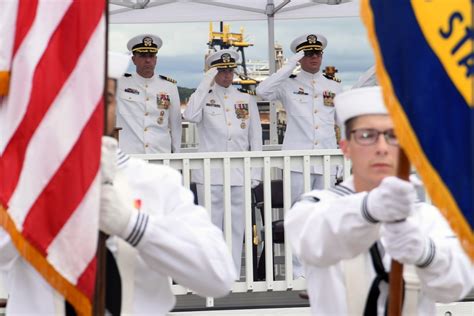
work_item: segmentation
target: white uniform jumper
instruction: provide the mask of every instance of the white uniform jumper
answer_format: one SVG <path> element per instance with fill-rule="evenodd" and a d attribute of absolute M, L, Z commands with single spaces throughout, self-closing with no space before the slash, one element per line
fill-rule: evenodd
<path fill-rule="evenodd" d="M 382 269 L 389 273 L 391 258 L 384 250 L 383 241 L 380 241 L 380 224 L 371 223 L 362 215 L 363 201 L 368 192 L 355 193 L 352 177 L 334 188 L 322 191 L 316 190 L 304 195 L 301 201 L 296 203 L 285 219 L 285 231 L 294 251 L 304 263 L 311 306 L 312 315 L 362 315 L 370 284 L 375 278 L 376 274 L 369 250 L 376 242 L 383 265 Z M 404 310 L 404 315 L 436 315 L 435 302 L 451 302 L 463 298 L 473 286 L 474 278 L 471 264 L 445 219 L 435 207 L 424 203 L 417 203 L 414 215 L 407 219 L 415 221 L 423 232 L 431 238 L 430 261 L 423 267 L 405 266 L 405 270 L 412 270 L 419 280 L 421 287 L 418 291 L 406 291 L 405 308 L 411 300 L 411 311 Z M 379 284 L 380 293 L 374 307 L 379 315 L 384 315 L 388 289 L 387 283 L 383 281 Z M 415 296 L 414 304 L 411 296 Z"/>
<path fill-rule="evenodd" d="M 150 78 L 144 78 L 136 73 L 131 74 L 126 74 L 118 80 L 117 99 L 117 127 L 121 128 L 119 140 L 119 146 L 125 153 L 132 154 L 162 153 L 179 152 L 181 144 L 181 120 L 180 101 L 176 84 L 165 77 L 155 75 Z"/>
<path fill-rule="evenodd" d="M 135 206 L 140 211 L 132 216 L 127 229 L 129 233 L 128 243 L 117 237 L 109 238 L 107 244 L 116 257 L 122 280 L 122 314 L 143 314 L 164 315 L 174 307 L 175 299 L 171 291 L 169 276 L 177 282 L 203 296 L 217 297 L 227 295 L 235 278 L 232 261 L 221 232 L 212 224 L 206 211 L 199 206 L 194 205 L 192 193 L 181 185 L 181 177 L 178 172 L 168 167 L 148 164 L 144 161 L 128 157 L 122 154 L 119 158 L 119 167 L 116 178 L 120 193 L 131 196 Z M 17 252 L 8 235 L 0 227 L 0 269 L 7 272 L 7 282 L 6 287 L 9 295 L 7 314 L 64 315 L 64 300 Z"/>
<path fill-rule="evenodd" d="M 206 87 L 197 90 L 191 97 L 183 115 L 186 120 L 197 123 L 197 128 L 199 135 L 199 152 L 219 152 L 262 151 L 262 133 L 258 109 L 254 97 L 248 94 L 240 92 L 233 86 L 225 88 L 216 84 L 212 88 Z M 230 177 L 231 181 L 232 245 L 232 251 L 237 271 L 240 271 L 242 246 L 245 228 L 244 199 L 243 183 L 244 185 L 243 169 L 231 169 Z M 224 201 L 223 194 L 223 170 L 211 169 L 211 186 L 212 202 L 211 206 L 212 222 L 223 230 Z M 200 204 L 204 205 L 203 178 L 203 170 L 195 170 L 192 174 L 192 181 L 197 182 L 198 199 Z M 260 170 L 252 170 L 252 180 L 260 180 Z"/>

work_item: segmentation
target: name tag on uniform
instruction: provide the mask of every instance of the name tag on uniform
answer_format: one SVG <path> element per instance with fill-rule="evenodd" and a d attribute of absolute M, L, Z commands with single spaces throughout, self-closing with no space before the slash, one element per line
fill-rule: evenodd
<path fill-rule="evenodd" d="M 206 106 L 219 108 L 221 107 L 219 103 L 218 105 L 214 99 L 212 99 L 209 101 L 210 102 L 205 104 Z"/>
<path fill-rule="evenodd" d="M 304 89 L 303 88 L 299 88 L 298 91 L 294 91 L 293 94 L 300 95 L 308 95 L 308 93 L 304 92 Z"/>
<path fill-rule="evenodd" d="M 124 91 L 124 92 L 129 93 L 130 93 L 134 94 L 139 95 L 139 91 L 135 89 L 131 88 L 126 88 Z"/>

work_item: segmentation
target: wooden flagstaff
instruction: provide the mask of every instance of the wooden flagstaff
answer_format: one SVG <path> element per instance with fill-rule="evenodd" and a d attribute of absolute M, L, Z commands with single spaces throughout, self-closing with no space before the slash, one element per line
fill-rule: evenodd
<path fill-rule="evenodd" d="M 93 315 L 97 316 L 101 316 L 105 315 L 105 302 L 106 280 L 106 241 L 108 237 L 103 231 L 99 231 L 97 250 L 97 261 L 96 280 L 93 305 Z M 104 53 L 105 57 L 104 62 L 104 90 L 103 94 L 104 106 L 104 130 L 103 134 L 106 135 L 107 129 L 107 100 L 108 66 L 108 24 L 109 20 L 108 11 L 108 0 L 105 0 L 105 38 Z"/>
<path fill-rule="evenodd" d="M 403 300 L 403 264 L 395 260 L 392 260 L 389 278 L 389 295 L 388 316 L 402 316 Z M 398 163 L 397 177 L 404 180 L 409 181 L 410 163 L 407 156 L 402 148 L 400 148 Z"/>

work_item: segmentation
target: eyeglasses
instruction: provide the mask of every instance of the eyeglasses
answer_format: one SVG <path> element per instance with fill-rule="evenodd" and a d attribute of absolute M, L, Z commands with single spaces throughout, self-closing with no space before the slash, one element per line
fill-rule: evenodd
<path fill-rule="evenodd" d="M 315 56 L 318 57 L 322 57 L 323 53 L 322 51 L 306 50 L 308 51 L 304 51 L 304 56 L 307 57 L 311 57 Z"/>
<path fill-rule="evenodd" d="M 375 144 L 378 141 L 379 135 L 383 135 L 387 144 L 394 146 L 398 146 L 399 144 L 398 140 L 393 129 L 385 130 L 386 131 L 381 131 L 374 129 L 355 129 L 351 131 L 351 134 L 354 134 L 354 141 L 360 145 L 367 146 Z"/>

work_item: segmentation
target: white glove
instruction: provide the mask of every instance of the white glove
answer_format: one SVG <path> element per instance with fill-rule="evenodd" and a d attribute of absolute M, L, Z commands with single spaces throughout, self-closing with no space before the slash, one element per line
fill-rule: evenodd
<path fill-rule="evenodd" d="M 101 155 L 101 171 L 102 183 L 112 184 L 114 179 L 117 167 L 116 150 L 117 152 L 117 143 L 116 139 L 106 136 L 102 136 Z"/>
<path fill-rule="evenodd" d="M 214 79 L 218 72 L 217 68 L 213 67 L 206 71 L 205 75 L 203 79 L 200 83 L 197 88 L 197 90 L 207 93 L 211 86 Z"/>
<path fill-rule="evenodd" d="M 292 65 L 292 68 L 295 68 L 297 64 L 304 56 L 304 51 L 301 51 L 295 54 L 291 57 L 288 60 L 287 65 Z"/>
<path fill-rule="evenodd" d="M 416 198 L 416 192 L 414 186 L 409 182 L 405 181 L 393 176 L 383 179 L 379 186 L 368 193 L 366 197 L 366 207 L 362 206 L 362 213 L 366 219 L 372 222 L 393 222 L 405 219 L 413 212 L 414 205 Z"/>
<path fill-rule="evenodd" d="M 430 238 L 422 233 L 417 225 L 412 218 L 408 218 L 402 222 L 390 223 L 383 223 L 381 229 L 381 240 L 388 254 L 394 259 L 405 264 L 413 264 L 422 267 L 428 266 L 433 260 L 435 253 L 435 249 L 434 244 Z"/>
<path fill-rule="evenodd" d="M 101 189 L 101 201 L 99 223 L 100 230 L 110 235 L 115 235 L 125 239 L 127 236 L 124 235 L 133 212 L 138 212 L 133 208 L 132 201 L 124 201 L 123 195 L 119 193 L 117 189 L 114 185 L 106 184 L 102 184 Z"/>

